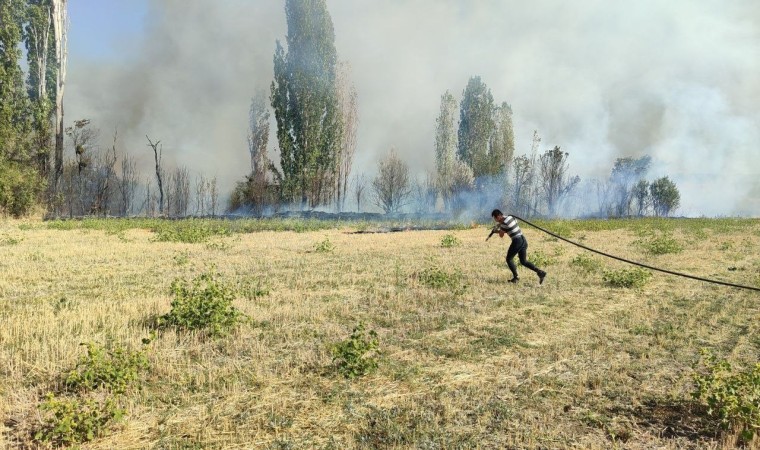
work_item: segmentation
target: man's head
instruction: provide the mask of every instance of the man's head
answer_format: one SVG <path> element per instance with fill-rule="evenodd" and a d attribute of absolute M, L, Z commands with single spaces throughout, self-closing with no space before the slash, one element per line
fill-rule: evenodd
<path fill-rule="evenodd" d="M 502 212 L 498 209 L 494 209 L 491 214 L 492 218 L 497 222 L 501 223 L 504 219 L 504 216 Z"/>

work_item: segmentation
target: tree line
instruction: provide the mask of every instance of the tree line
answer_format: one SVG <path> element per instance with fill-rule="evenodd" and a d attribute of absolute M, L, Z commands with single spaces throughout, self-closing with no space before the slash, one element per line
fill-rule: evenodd
<path fill-rule="evenodd" d="M 100 130 L 88 119 L 76 119 L 66 126 L 63 115 L 68 25 L 65 0 L 0 0 L 0 211 L 4 214 L 23 215 L 40 205 L 52 216 L 111 215 L 183 216 L 190 215 L 215 215 L 225 209 L 260 214 L 285 208 L 366 209 L 370 201 L 388 214 L 408 210 L 422 213 L 443 211 L 455 216 L 500 205 L 524 216 L 556 216 L 566 212 L 573 200 L 585 202 L 581 214 L 602 216 L 669 215 L 678 208 L 680 197 L 676 185 L 667 177 L 649 181 L 645 178 L 651 164 L 651 157 L 617 159 L 608 179 L 582 184 L 580 178 L 569 171 L 569 153 L 556 146 L 542 151 L 540 135 L 535 131 L 530 152 L 516 156 L 512 109 L 508 103 L 495 101 L 490 89 L 478 75 L 470 78 L 459 101 L 448 91 L 441 96 L 434 141 L 435 171 L 417 179 L 394 148 L 378 162 L 376 175 L 370 180 L 364 173 L 353 173 L 353 161 L 357 148 L 358 96 L 348 63 L 338 59 L 333 25 L 325 0 L 285 0 L 287 33 L 284 44 L 277 40 L 273 56 L 273 78 L 268 91 L 254 94 L 248 113 L 248 138 L 249 174 L 235 186 L 227 202 L 220 201 L 217 179 L 192 173 L 184 166 L 164 168 L 162 141 L 146 136 L 146 149 L 153 157 L 156 174 L 140 175 L 135 156 L 119 150 L 117 129 L 109 148 L 100 147 Z M 276 161 L 268 156 L 271 118 L 276 125 Z M 21 68 L 22 44 L 26 50 L 26 72 Z M 64 153 L 64 136 L 68 144 Z"/>

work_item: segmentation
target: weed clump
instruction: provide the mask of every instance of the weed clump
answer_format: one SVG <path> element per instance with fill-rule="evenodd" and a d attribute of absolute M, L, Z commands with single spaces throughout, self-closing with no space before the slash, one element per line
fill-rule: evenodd
<path fill-rule="evenodd" d="M 209 272 L 201 275 L 189 283 L 183 280 L 176 280 L 172 283 L 171 290 L 175 297 L 171 304 L 171 311 L 158 319 L 159 328 L 172 327 L 180 331 L 193 330 L 202 330 L 213 336 L 225 335 L 242 320 L 243 314 L 231 304 L 236 296 L 232 289 L 219 281 Z"/>
<path fill-rule="evenodd" d="M 44 417 L 40 429 L 35 432 L 34 437 L 36 441 L 56 445 L 68 445 L 86 442 L 105 435 L 113 423 L 121 421 L 126 411 L 119 407 L 113 399 L 109 398 L 100 401 L 90 398 L 85 399 L 73 398 L 57 398 L 54 394 L 48 393 L 44 402 L 39 405 Z"/>
<path fill-rule="evenodd" d="M 377 335 L 374 329 L 365 334 L 365 327 L 362 322 L 354 328 L 350 337 L 346 340 L 333 345 L 331 352 L 333 356 L 333 362 L 336 366 L 338 372 L 346 378 L 350 379 L 368 374 L 373 372 L 378 368 L 379 344 Z"/>
<path fill-rule="evenodd" d="M 577 268 L 582 272 L 586 274 L 594 273 L 599 271 L 602 267 L 602 263 L 598 259 L 588 255 L 584 253 L 581 253 L 571 260 L 571 265 Z"/>
<path fill-rule="evenodd" d="M 41 413 L 41 423 L 34 435 L 35 441 L 56 446 L 83 443 L 105 435 L 115 422 L 121 421 L 126 412 L 119 404 L 119 400 L 129 387 L 137 381 L 143 372 L 150 368 L 145 351 L 132 351 L 123 347 L 117 347 L 108 351 L 98 344 L 86 343 L 87 353 L 79 359 L 74 369 L 64 376 L 60 396 L 49 392 L 38 406 Z"/>
<path fill-rule="evenodd" d="M 461 246 L 461 241 L 455 235 L 451 234 L 446 234 L 448 235 L 443 236 L 441 243 L 441 247 L 445 248 L 449 248 Z"/>
<path fill-rule="evenodd" d="M 748 442 L 752 440 L 756 433 L 760 432 L 760 362 L 744 371 L 736 370 L 725 360 L 718 361 L 710 352 L 703 351 L 703 358 L 701 362 L 701 373 L 694 374 L 695 388 L 692 396 L 706 406 L 709 415 L 717 418 L 724 429 L 739 432 L 741 440 Z"/>
<path fill-rule="evenodd" d="M 327 253 L 332 252 L 335 248 L 334 244 L 327 237 L 322 241 L 320 242 L 315 245 L 315 251 L 318 253 Z"/>
<path fill-rule="evenodd" d="M 415 276 L 419 282 L 428 287 L 436 289 L 448 289 L 457 294 L 461 294 L 466 290 L 467 286 L 464 276 L 458 268 L 452 272 L 447 272 L 437 267 L 428 267 L 415 274 Z"/>
<path fill-rule="evenodd" d="M 650 272 L 641 268 L 635 267 L 630 269 L 610 270 L 604 270 L 602 280 L 611 286 L 615 287 L 630 288 L 639 288 L 644 286 L 652 276 Z"/>
<path fill-rule="evenodd" d="M 543 252 L 539 250 L 538 251 L 532 252 L 528 258 L 531 263 L 538 267 L 544 267 L 556 264 L 556 260 Z"/>
<path fill-rule="evenodd" d="M 231 233 L 230 229 L 219 224 L 215 224 L 203 221 L 186 220 L 188 221 L 164 222 L 159 222 L 151 229 L 156 233 L 155 242 L 162 242 L 202 243 L 215 236 L 229 236 Z"/>
<path fill-rule="evenodd" d="M 658 255 L 680 253 L 684 248 L 682 244 L 668 234 L 664 234 L 657 236 L 649 234 L 634 242 L 649 254 L 657 256 Z"/>
<path fill-rule="evenodd" d="M 108 351 L 97 344 L 85 343 L 87 350 L 87 355 L 81 356 L 75 367 L 65 378 L 64 385 L 67 390 L 80 392 L 103 388 L 117 394 L 123 394 L 139 377 L 141 373 L 149 368 L 148 360 L 144 351 L 133 351 L 120 346 Z"/>

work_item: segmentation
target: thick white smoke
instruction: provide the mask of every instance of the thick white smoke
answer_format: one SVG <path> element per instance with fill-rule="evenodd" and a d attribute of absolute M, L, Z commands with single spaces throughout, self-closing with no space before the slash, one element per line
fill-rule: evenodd
<path fill-rule="evenodd" d="M 683 215 L 760 215 L 760 149 L 760 5 L 757 1 L 647 1 L 623 3 L 594 0 L 579 2 L 554 1 L 535 3 L 493 0 L 327 0 L 335 27 L 338 56 L 351 64 L 359 96 L 360 123 L 355 171 L 373 174 L 377 159 L 394 145 L 419 175 L 433 168 L 434 127 L 441 94 L 448 89 L 459 98 L 470 75 L 481 75 L 498 102 L 506 101 L 513 106 L 518 153 L 528 153 L 534 128 L 542 135 L 542 151 L 558 145 L 570 154 L 571 170 L 585 178 L 607 176 L 615 157 L 652 155 L 652 176 L 669 175 L 681 188 Z M 286 30 L 283 0 L 152 0 L 144 33 L 123 49 L 117 60 L 71 63 L 66 101 L 69 120 L 89 116 L 106 132 L 117 125 L 126 150 L 143 158 L 147 177 L 152 160 L 143 135 L 164 141 L 166 157 L 218 178 L 227 191 L 249 168 L 245 137 L 249 100 L 257 89 L 268 89 L 272 76 L 272 58 L 275 38 L 284 41 Z"/>

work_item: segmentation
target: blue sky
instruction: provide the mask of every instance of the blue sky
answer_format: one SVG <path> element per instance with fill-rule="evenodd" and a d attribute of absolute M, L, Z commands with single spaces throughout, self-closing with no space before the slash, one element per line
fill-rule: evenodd
<path fill-rule="evenodd" d="M 144 28 L 144 23 L 148 8 L 147 0 L 70 0 L 69 5 L 69 17 L 71 25 L 69 32 L 69 53 L 71 59 L 106 59 L 117 58 L 119 54 L 119 47 L 140 35 Z"/>

